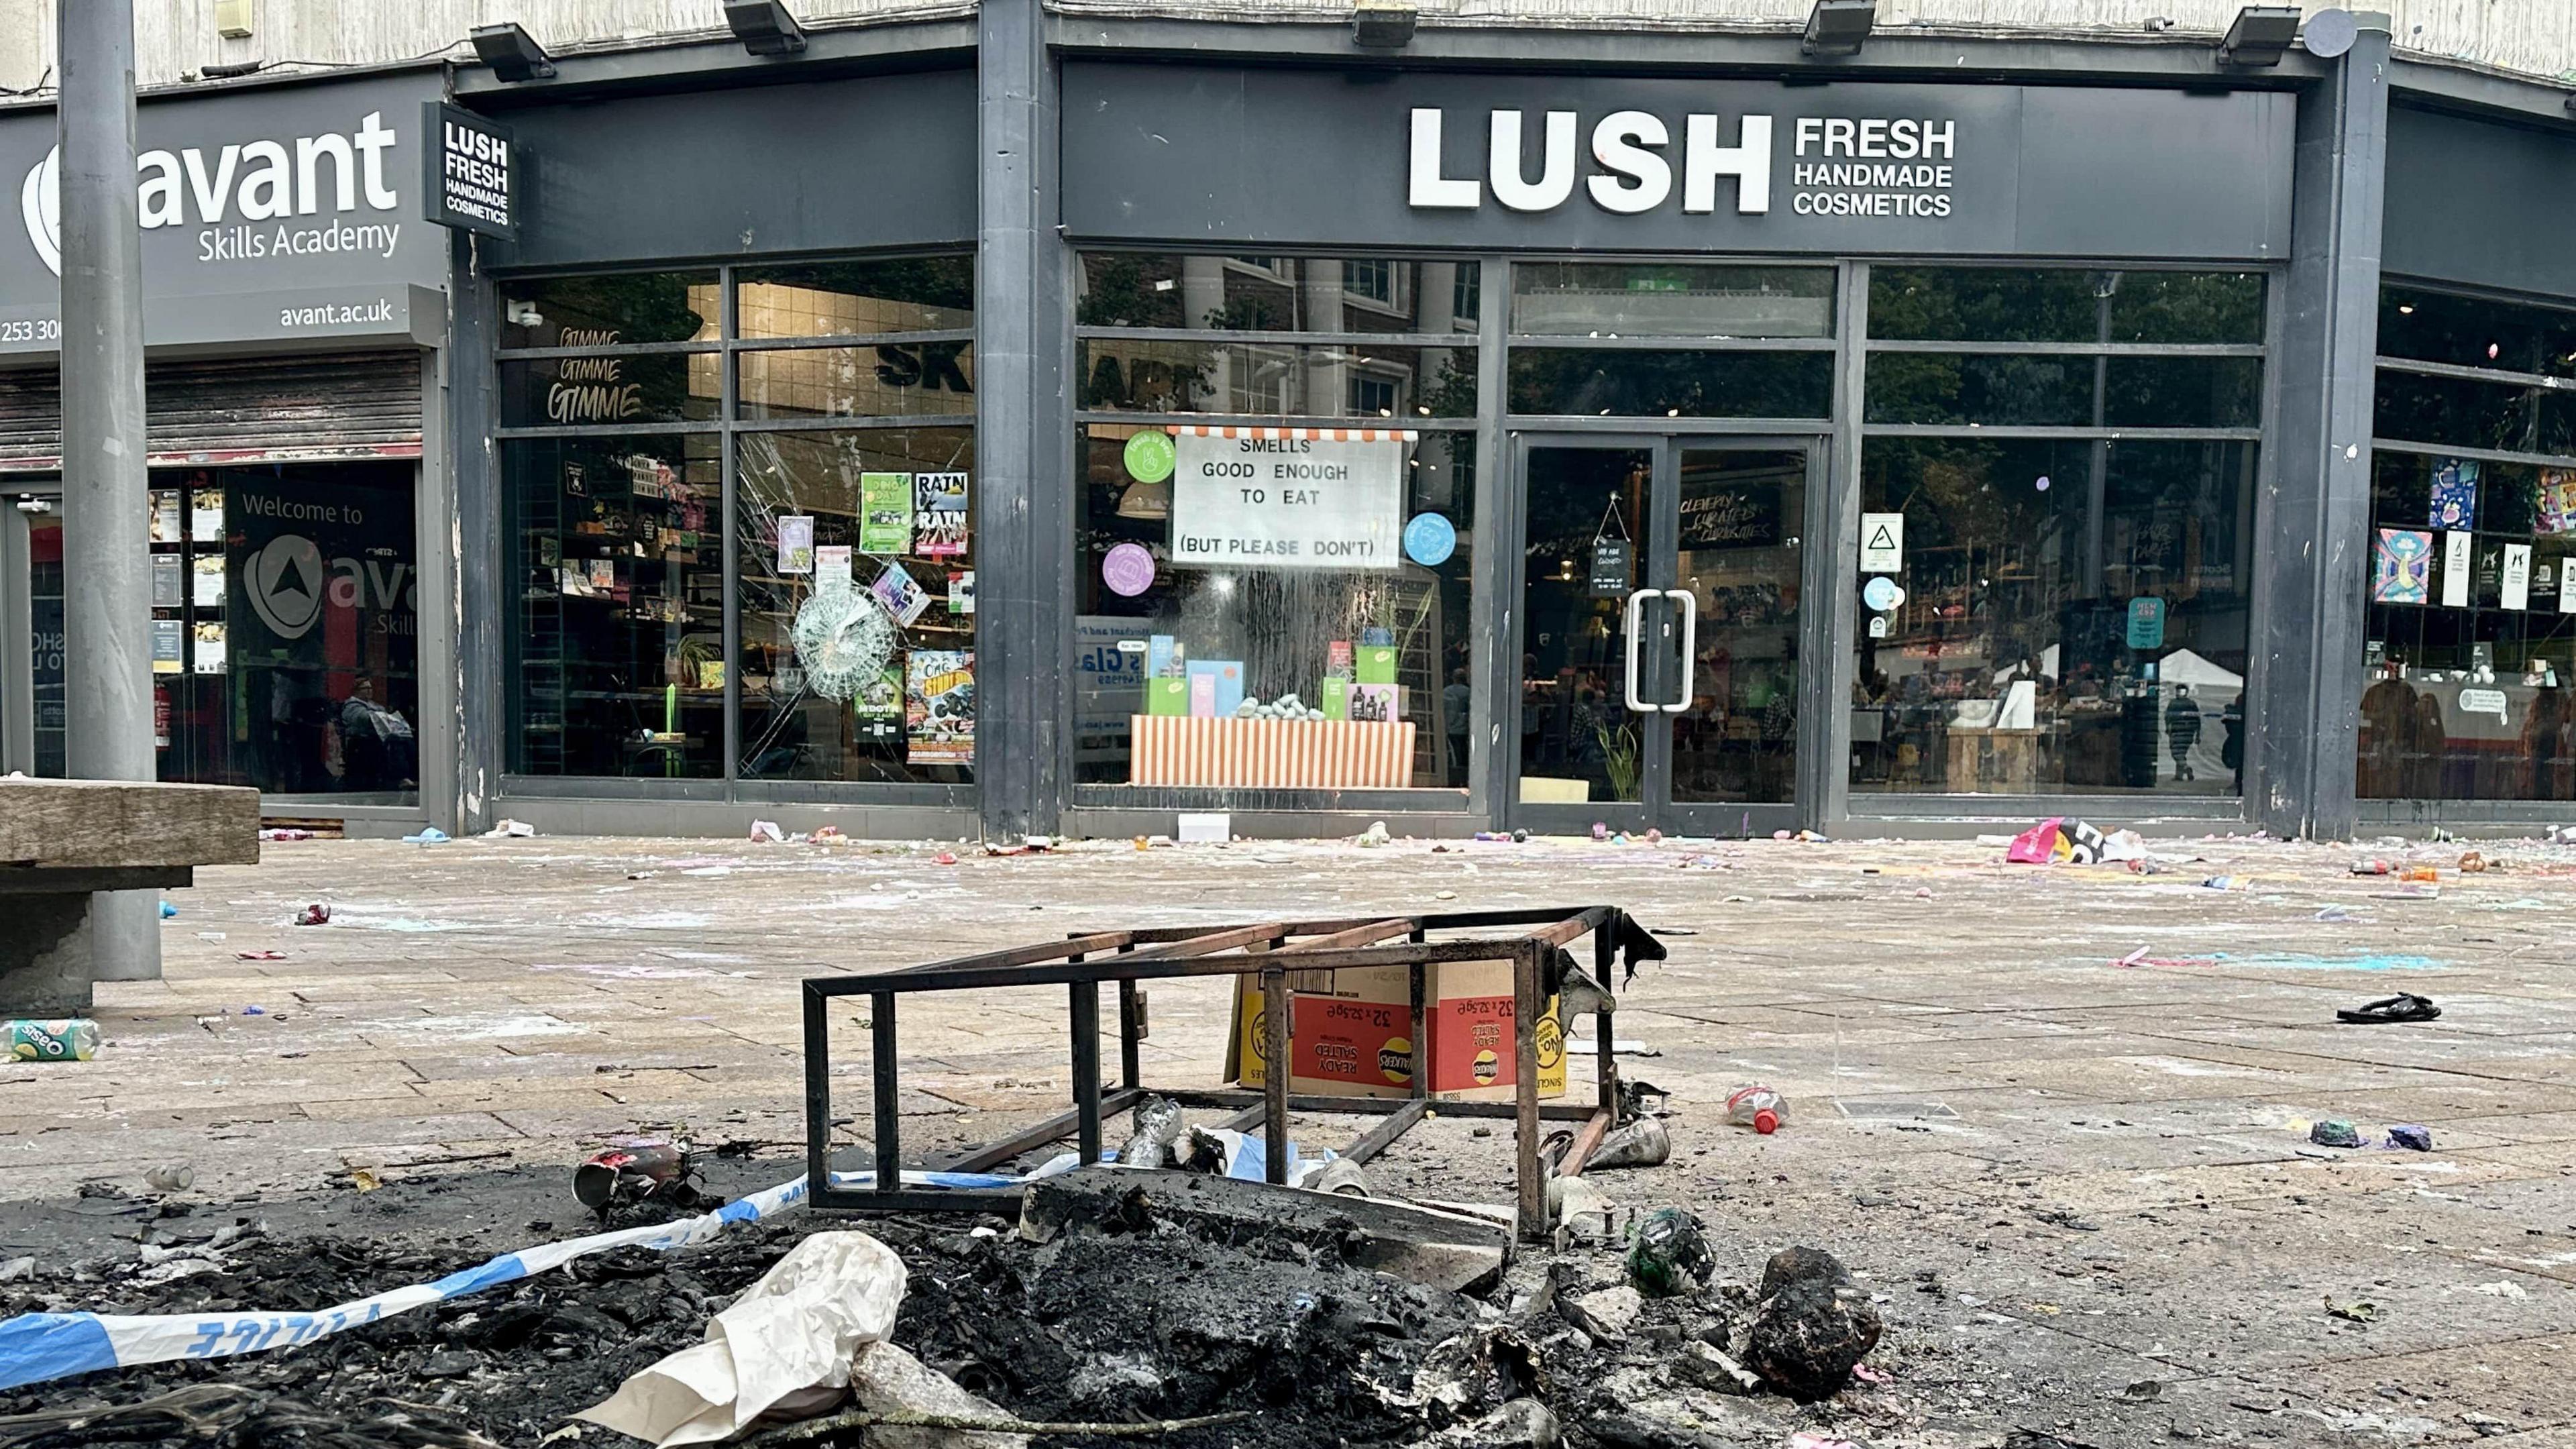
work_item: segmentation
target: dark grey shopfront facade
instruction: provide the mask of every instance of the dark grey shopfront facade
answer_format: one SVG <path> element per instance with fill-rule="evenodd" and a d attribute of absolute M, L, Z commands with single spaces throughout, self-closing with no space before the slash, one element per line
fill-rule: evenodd
<path fill-rule="evenodd" d="M 889 837 L 1174 834 L 1181 813 L 1220 812 L 1236 834 L 1619 829 L 1953 833 L 2059 813 L 2170 830 L 2531 827 L 2576 797 L 2576 586 L 2576 321 L 2576 265 L 2566 257 L 2576 138 L 2556 90 L 2398 62 L 2372 29 L 2345 56 L 2230 70 L 2207 45 L 1874 38 L 1856 61 L 1801 60 L 1795 39 L 1425 30 L 1401 53 L 1354 52 L 1344 26 L 1075 19 L 992 3 L 975 19 L 822 31 L 793 59 L 704 44 L 561 58 L 553 81 L 449 75 L 452 99 L 512 130 L 525 183 L 517 239 L 452 238 L 438 448 L 453 499 L 454 665 L 422 698 L 455 718 L 452 791 L 424 786 L 418 810 L 448 827 L 737 834 L 754 819 Z"/>

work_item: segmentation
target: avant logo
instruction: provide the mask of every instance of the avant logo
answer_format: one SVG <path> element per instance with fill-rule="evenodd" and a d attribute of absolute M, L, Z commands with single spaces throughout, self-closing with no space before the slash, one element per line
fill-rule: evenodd
<path fill-rule="evenodd" d="M 139 224 L 144 230 L 192 224 L 218 228 L 233 214 L 241 223 L 278 222 L 323 211 L 396 210 L 400 198 L 387 177 L 385 153 L 399 140 L 377 111 L 368 113 L 354 131 L 222 145 L 211 153 L 200 147 L 146 150 L 137 155 Z M 371 226 L 297 232 L 281 227 L 276 238 L 225 235 L 219 242 L 211 231 L 201 238 L 200 261 L 231 260 L 240 257 L 392 248 L 397 226 Z M 50 270 L 60 275 L 60 152 L 57 146 L 25 176 L 20 203 L 32 245 Z"/>
<path fill-rule="evenodd" d="M 282 533 L 245 560 L 245 585 L 256 614 L 282 640 L 297 640 L 307 633 L 318 619 L 324 599 L 323 562 L 318 547 L 309 537 Z"/>
<path fill-rule="evenodd" d="M 49 151 L 44 160 L 30 170 L 22 187 L 22 208 L 30 239 L 40 258 L 52 273 L 60 274 L 60 222 L 59 147 Z"/>

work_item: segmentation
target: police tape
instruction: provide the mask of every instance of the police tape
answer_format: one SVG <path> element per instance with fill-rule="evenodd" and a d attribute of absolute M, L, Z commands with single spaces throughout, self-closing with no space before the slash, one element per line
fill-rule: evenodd
<path fill-rule="evenodd" d="M 807 1179 L 803 1176 L 742 1197 L 719 1210 L 670 1222 L 578 1237 L 505 1254 L 426 1284 L 402 1287 L 329 1309 L 298 1313 L 255 1312 L 132 1315 L 33 1312 L 0 1322 L 0 1389 L 12 1389 L 105 1369 L 189 1359 L 210 1359 L 296 1346 L 363 1324 L 535 1276 L 588 1256 L 620 1248 L 667 1251 L 708 1241 L 730 1227 L 777 1215 L 802 1205 L 808 1194 Z M 947 1189 L 1007 1188 L 1074 1167 L 1077 1156 L 1067 1152 L 1025 1176 L 925 1171 L 901 1173 L 903 1185 Z M 832 1173 L 834 1187 L 872 1186 L 873 1172 Z"/>

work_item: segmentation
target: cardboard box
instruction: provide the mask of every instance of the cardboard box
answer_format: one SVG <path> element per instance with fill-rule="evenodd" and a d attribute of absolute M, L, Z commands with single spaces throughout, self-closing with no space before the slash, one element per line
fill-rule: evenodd
<path fill-rule="evenodd" d="M 1189 681 L 1184 678 L 1170 677 L 1152 677 L 1147 680 L 1147 715 L 1152 716 L 1186 717 L 1190 712 Z M 1211 684 L 1209 697 L 1211 710 L 1213 707 L 1213 687 Z"/>
<path fill-rule="evenodd" d="M 1392 685 L 1397 682 L 1397 663 L 1396 650 L 1390 646 L 1362 646 L 1356 653 L 1356 682 L 1363 685 L 1378 684 Z"/>
<path fill-rule="evenodd" d="M 1371 967 L 1352 970 L 1290 973 L 1292 1094 L 1402 1099 L 1410 1096 L 1417 1054 L 1411 1038 L 1409 973 L 1406 967 Z M 1440 1100 L 1511 1100 L 1516 1086 L 1516 1058 L 1512 1043 L 1513 995 L 1509 960 L 1435 964 L 1426 968 L 1425 1009 L 1433 1098 Z M 1226 1065 L 1228 1078 L 1242 1087 L 1259 1088 L 1266 1082 L 1264 1005 L 1257 975 L 1238 979 Z M 1563 1097 L 1567 1083 L 1566 1057 L 1556 1003 L 1551 1000 L 1538 1030 L 1540 1097 Z"/>

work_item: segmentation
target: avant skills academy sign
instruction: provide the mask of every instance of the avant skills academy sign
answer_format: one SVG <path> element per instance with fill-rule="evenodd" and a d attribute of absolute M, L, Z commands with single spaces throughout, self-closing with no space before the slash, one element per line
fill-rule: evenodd
<path fill-rule="evenodd" d="M 426 75 L 331 84 L 263 87 L 146 102 L 139 107 L 136 191 L 143 258 L 148 343 L 341 333 L 400 334 L 408 326 L 411 287 L 442 288 L 446 238 L 419 218 L 421 97 L 439 84 Z M 0 117 L 0 176 L 19 224 L 0 229 L 0 351 L 51 350 L 59 341 L 62 179 L 55 115 L 33 109 Z"/>

